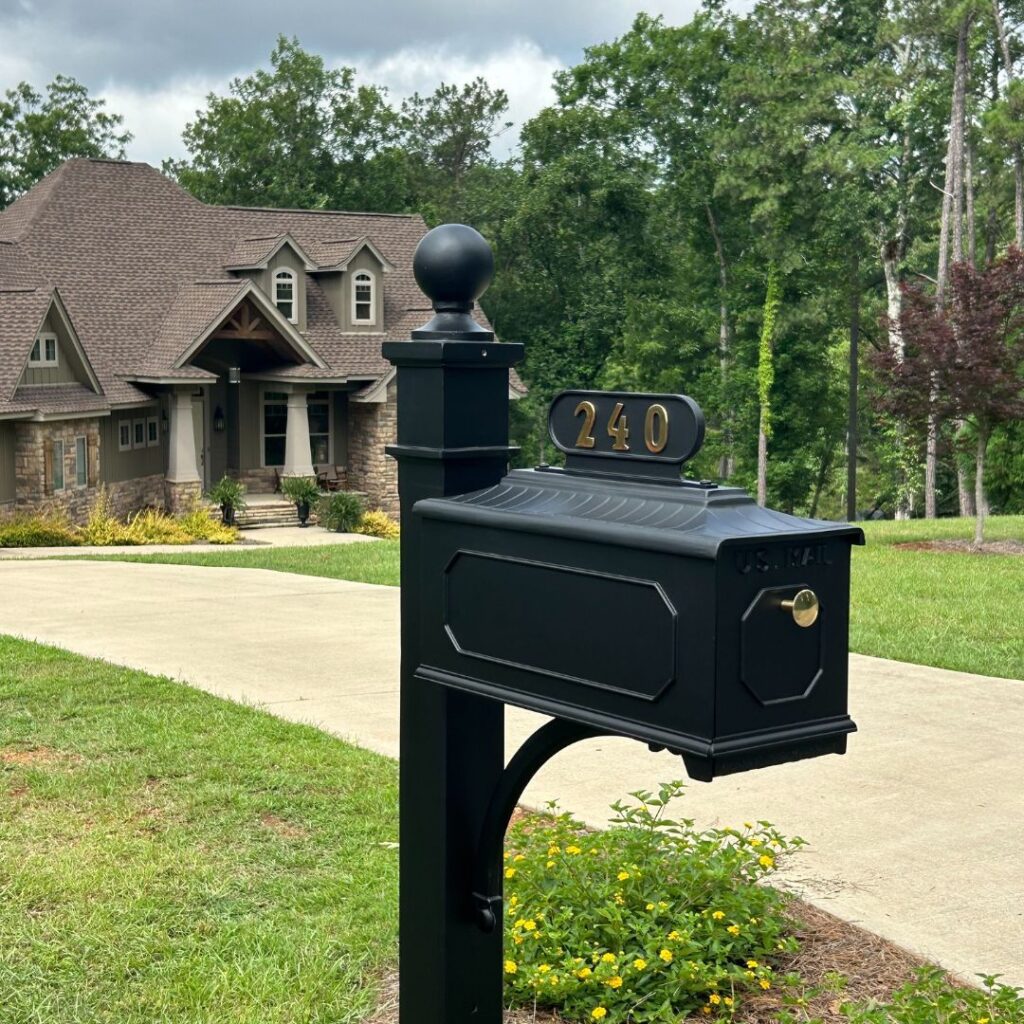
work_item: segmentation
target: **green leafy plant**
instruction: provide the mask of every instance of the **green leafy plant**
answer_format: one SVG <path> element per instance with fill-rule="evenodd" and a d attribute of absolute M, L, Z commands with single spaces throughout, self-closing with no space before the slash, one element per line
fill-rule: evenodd
<path fill-rule="evenodd" d="M 310 477 L 290 477 L 282 480 L 281 485 L 281 491 L 289 499 L 297 504 L 306 504 L 312 509 L 323 495 L 317 486 L 315 479 Z"/>
<path fill-rule="evenodd" d="M 552 1007 L 569 1020 L 617 1022 L 676 1022 L 695 1010 L 712 1019 L 730 1017 L 744 992 L 769 990 L 777 983 L 769 958 L 797 949 L 784 913 L 786 896 L 761 883 L 802 840 L 785 838 L 765 821 L 738 829 L 695 830 L 692 820 L 667 818 L 666 805 L 683 794 L 682 783 L 663 784 L 658 793 L 634 792 L 635 804 L 613 804 L 616 817 L 607 832 L 591 833 L 567 814 L 520 822 L 510 830 L 505 870 L 505 973 L 507 998 L 513 1005 Z"/>
<path fill-rule="evenodd" d="M 855 1024 L 964 1024 L 1024 1024 L 1024 998 L 1020 989 L 998 984 L 998 976 L 984 976 L 982 988 L 966 987 L 953 984 L 943 971 L 935 967 L 926 967 L 919 970 L 915 979 L 896 991 L 890 1003 L 843 1004 L 842 1014 Z"/>
<path fill-rule="evenodd" d="M 386 513 L 377 509 L 364 513 L 354 532 L 382 539 L 393 540 L 400 539 L 400 525 Z"/>
<path fill-rule="evenodd" d="M 340 491 L 323 496 L 318 507 L 319 523 L 326 528 L 338 532 L 352 532 L 356 530 L 364 516 L 364 503 L 361 497 L 353 492 Z"/>
<path fill-rule="evenodd" d="M 240 481 L 225 474 L 207 494 L 208 500 L 220 507 L 222 511 L 229 510 L 233 513 L 246 508 L 245 498 L 246 488 Z"/>
<path fill-rule="evenodd" d="M 75 528 L 64 518 L 54 515 L 43 515 L 39 516 L 19 516 L 5 523 L 0 524 L 0 547 L 53 547 L 74 546 L 80 544 L 81 540 Z"/>

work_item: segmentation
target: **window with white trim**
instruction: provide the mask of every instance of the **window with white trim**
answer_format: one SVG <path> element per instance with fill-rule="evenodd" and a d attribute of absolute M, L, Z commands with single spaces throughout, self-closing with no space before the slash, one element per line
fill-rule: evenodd
<path fill-rule="evenodd" d="M 331 423 L 331 397 L 329 392 L 315 392 L 308 397 L 308 419 L 310 439 L 311 461 L 314 466 L 324 466 L 331 463 L 330 429 Z"/>
<path fill-rule="evenodd" d="M 157 417 L 148 417 L 146 421 L 147 441 L 147 447 L 159 446 L 159 423 Z"/>
<path fill-rule="evenodd" d="M 132 448 L 142 448 L 146 447 L 146 434 L 145 419 L 135 419 L 132 425 Z"/>
<path fill-rule="evenodd" d="M 355 273 L 352 280 L 352 295 L 353 321 L 358 324 L 371 325 L 375 324 L 375 279 L 373 274 L 368 271 L 363 270 Z"/>
<path fill-rule="evenodd" d="M 52 333 L 41 333 L 36 339 L 30 354 L 29 362 L 32 367 L 55 367 L 59 365 L 57 335 Z"/>
<path fill-rule="evenodd" d="M 51 462 L 51 474 L 52 486 L 54 491 L 61 491 L 65 489 L 64 461 L 65 451 L 64 440 L 55 440 L 52 445 Z"/>
<path fill-rule="evenodd" d="M 81 488 L 87 487 L 88 482 L 88 452 L 87 439 L 84 435 L 75 437 L 75 459 L 76 487 Z"/>
<path fill-rule="evenodd" d="M 284 465 L 287 422 L 287 394 L 283 392 L 267 391 L 263 393 L 263 466 L 268 467 L 278 467 Z"/>
<path fill-rule="evenodd" d="M 294 272 L 286 269 L 276 270 L 273 276 L 273 295 L 275 305 L 285 318 L 293 323 L 297 323 L 296 278 Z"/>
<path fill-rule="evenodd" d="M 131 421 L 127 420 L 121 420 L 118 424 L 118 451 L 125 451 L 130 450 L 132 446 L 132 430 Z"/>

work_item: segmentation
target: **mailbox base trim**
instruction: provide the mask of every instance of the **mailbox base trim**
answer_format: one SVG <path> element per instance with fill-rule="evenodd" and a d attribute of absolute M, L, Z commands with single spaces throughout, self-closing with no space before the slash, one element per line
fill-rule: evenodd
<path fill-rule="evenodd" d="M 683 757 L 689 776 L 698 781 L 710 781 L 715 777 L 755 767 L 764 767 L 780 762 L 775 753 L 784 750 L 786 762 L 827 753 L 845 753 L 847 735 L 857 731 L 857 727 L 848 714 L 754 732 L 735 734 L 710 740 L 699 736 L 661 729 L 538 695 L 527 695 L 500 685 L 422 664 L 414 672 L 415 679 L 425 684 L 439 684 L 554 717 L 574 721 L 599 730 L 605 734 L 635 739 L 666 749 Z"/>

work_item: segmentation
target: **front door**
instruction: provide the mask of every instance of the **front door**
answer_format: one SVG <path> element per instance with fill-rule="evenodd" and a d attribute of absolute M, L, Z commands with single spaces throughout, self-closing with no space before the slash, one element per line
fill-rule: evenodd
<path fill-rule="evenodd" d="M 196 463 L 204 491 L 209 488 L 209 481 L 208 476 L 205 425 L 205 403 L 204 398 L 194 397 L 192 403 L 193 426 L 196 458 Z"/>

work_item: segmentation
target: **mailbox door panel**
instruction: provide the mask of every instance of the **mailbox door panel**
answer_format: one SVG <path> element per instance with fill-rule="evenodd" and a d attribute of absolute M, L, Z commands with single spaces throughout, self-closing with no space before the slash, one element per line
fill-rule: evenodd
<path fill-rule="evenodd" d="M 719 651 L 717 698 L 717 725 L 718 737 L 799 726 L 847 716 L 849 544 L 845 540 L 806 544 L 769 544 L 723 549 L 718 563 Z M 801 624 L 792 608 L 798 594 L 808 591 L 816 598 L 816 619 Z"/>
<path fill-rule="evenodd" d="M 702 598 L 714 584 L 713 563 L 610 545 L 426 520 L 420 578 L 426 596 L 422 641 L 424 670 L 458 677 L 457 684 L 531 709 L 577 719 L 669 746 L 690 736 L 705 743 L 713 725 L 712 670 L 713 603 Z"/>

